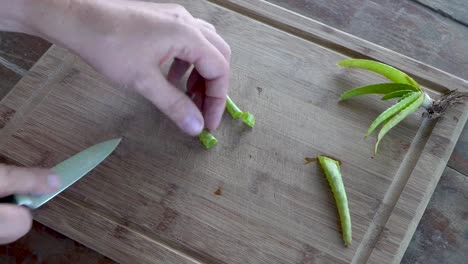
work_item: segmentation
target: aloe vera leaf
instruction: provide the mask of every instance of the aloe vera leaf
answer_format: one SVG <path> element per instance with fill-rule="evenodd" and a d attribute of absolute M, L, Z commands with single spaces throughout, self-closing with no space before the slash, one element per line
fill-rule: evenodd
<path fill-rule="evenodd" d="M 227 99 L 226 104 L 226 108 L 229 113 L 232 117 L 233 119 L 237 119 L 242 116 L 242 112 L 238 107 L 232 100 L 228 95 L 226 98 Z"/>
<path fill-rule="evenodd" d="M 248 126 L 252 128 L 254 127 L 255 123 L 255 119 L 254 115 L 248 112 L 243 112 L 241 115 L 241 120 Z"/>
<path fill-rule="evenodd" d="M 347 59 L 349 60 L 344 60 L 337 63 L 340 66 L 354 68 L 358 68 L 368 70 L 382 75 L 392 81 L 396 83 L 408 84 L 413 86 L 420 90 L 421 89 L 418 83 L 413 79 L 405 73 L 393 67 L 386 64 L 370 60 L 358 59 Z"/>
<path fill-rule="evenodd" d="M 389 130 L 395 126 L 399 123 L 410 114 L 415 111 L 420 107 L 424 100 L 424 94 L 420 94 L 418 98 L 405 108 L 401 110 L 399 112 L 389 119 L 387 119 L 387 121 L 379 132 L 377 141 L 375 145 L 374 153 L 377 153 L 378 146 L 381 140 Z"/>
<path fill-rule="evenodd" d="M 366 137 L 370 135 L 382 122 L 390 118 L 408 106 L 416 100 L 422 94 L 419 92 L 414 92 L 401 101 L 395 104 L 381 113 L 371 125 L 368 130 Z"/>
<path fill-rule="evenodd" d="M 383 100 L 388 100 L 390 99 L 403 97 L 403 96 L 411 93 L 415 91 L 409 90 L 400 90 L 402 91 L 397 91 L 389 93 L 385 95 L 380 99 Z"/>
<path fill-rule="evenodd" d="M 343 100 L 349 99 L 349 98 L 362 95 L 371 94 L 387 94 L 392 93 L 397 91 L 408 90 L 409 90 L 417 92 L 420 91 L 412 85 L 396 83 L 379 83 L 381 84 L 376 84 L 364 86 L 352 89 L 347 91 L 341 95 L 340 99 Z"/>
<path fill-rule="evenodd" d="M 340 163 L 335 160 L 325 156 L 318 156 L 317 158 L 327 179 L 334 197 L 336 203 L 341 225 L 342 234 L 345 245 L 347 246 L 351 245 L 352 241 L 352 235 L 351 220 L 348 203 L 347 197 L 341 174 L 340 167 Z"/>
<path fill-rule="evenodd" d="M 397 102 L 400 102 L 408 97 L 412 95 L 412 93 L 409 93 L 405 95 L 400 98 L 399 98 Z"/>
<path fill-rule="evenodd" d="M 200 141 L 205 147 L 206 149 L 210 149 L 216 145 L 218 141 L 217 140 L 211 133 L 206 130 L 203 130 L 199 135 L 198 137 Z"/>

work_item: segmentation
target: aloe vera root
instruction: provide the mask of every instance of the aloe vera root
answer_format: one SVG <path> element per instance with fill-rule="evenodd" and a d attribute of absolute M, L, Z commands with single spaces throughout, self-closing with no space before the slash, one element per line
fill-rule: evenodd
<path fill-rule="evenodd" d="M 468 101 L 468 92 L 459 92 L 455 90 L 453 90 L 442 96 L 439 100 L 434 100 L 430 106 L 426 108 L 427 112 L 427 113 L 424 114 L 429 118 L 437 118 L 441 116 L 447 109 L 449 106 L 467 101 Z"/>

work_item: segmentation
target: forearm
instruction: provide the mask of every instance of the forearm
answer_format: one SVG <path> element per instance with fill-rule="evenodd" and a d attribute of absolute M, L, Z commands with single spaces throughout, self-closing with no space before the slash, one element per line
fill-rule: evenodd
<path fill-rule="evenodd" d="M 24 23 L 25 11 L 25 6 L 26 4 L 24 0 L 0 0 L 0 31 L 26 32 Z"/>
<path fill-rule="evenodd" d="M 8 31 L 25 33 L 42 37 L 52 42 L 60 44 L 59 36 L 67 29 L 67 25 L 64 24 L 66 17 L 73 17 L 72 2 L 77 2 L 77 0 L 0 0 L 0 31 Z"/>

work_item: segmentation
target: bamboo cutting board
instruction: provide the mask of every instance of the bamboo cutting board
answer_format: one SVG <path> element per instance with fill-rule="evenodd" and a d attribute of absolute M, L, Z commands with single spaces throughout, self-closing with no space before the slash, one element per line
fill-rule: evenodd
<path fill-rule="evenodd" d="M 467 82 L 418 62 L 262 1 L 180 1 L 191 13 L 214 24 L 233 49 L 230 95 L 240 107 L 255 114 L 258 122 L 252 131 L 226 115 L 215 134 L 219 140 L 218 146 L 207 152 L 196 139 L 185 136 L 147 101 L 130 91 L 109 82 L 75 56 L 60 48 L 54 46 L 0 104 L 0 158 L 7 162 L 30 166 L 50 166 L 93 144 L 113 137 L 124 136 L 123 142 L 110 157 L 86 177 L 35 212 L 35 219 L 119 262 L 130 263 L 394 263 L 400 260 L 468 117 L 468 104 L 455 106 L 442 119 L 431 121 L 421 118 L 421 111 L 413 114 L 388 134 L 381 143 L 379 155 L 372 157 L 374 137 L 364 141 L 363 137 L 373 119 L 389 105 L 369 96 L 338 103 L 339 94 L 352 87 L 386 81 L 366 71 L 340 69 L 335 63 L 348 57 L 377 59 L 407 71 L 434 96 L 451 89 L 468 90 Z M 303 165 L 303 159 L 322 154 L 340 158 L 353 222 L 353 245 L 345 248 L 342 241 L 334 201 L 325 178 L 316 164 Z"/>

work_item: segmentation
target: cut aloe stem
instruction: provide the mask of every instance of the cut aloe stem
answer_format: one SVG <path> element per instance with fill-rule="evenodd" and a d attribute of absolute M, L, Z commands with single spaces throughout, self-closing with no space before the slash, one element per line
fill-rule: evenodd
<path fill-rule="evenodd" d="M 248 126 L 252 128 L 254 127 L 255 123 L 255 117 L 249 112 L 243 112 L 241 116 L 241 120 Z"/>
<path fill-rule="evenodd" d="M 350 246 L 352 242 L 352 235 L 351 220 L 347 197 L 341 174 L 339 161 L 330 158 L 325 156 L 318 156 L 317 159 L 319 162 L 327 179 L 334 197 L 336 203 L 340 221 L 341 225 L 341 229 L 344 242 L 345 246 Z"/>
<path fill-rule="evenodd" d="M 205 147 L 206 149 L 210 149 L 216 145 L 218 141 L 217 140 L 211 133 L 206 130 L 203 130 L 199 135 L 198 137 L 200 141 Z"/>
<path fill-rule="evenodd" d="M 232 100 L 229 96 L 227 96 L 226 107 L 227 110 L 232 117 L 233 119 L 237 119 L 242 116 L 242 112 L 238 107 Z"/>
<path fill-rule="evenodd" d="M 254 127 L 255 123 L 255 119 L 254 115 L 249 112 L 242 112 L 239 107 L 235 104 L 229 96 L 227 96 L 226 107 L 226 109 L 229 113 L 233 119 L 237 119 L 241 118 L 242 121 L 248 126 L 252 128 Z"/>
<path fill-rule="evenodd" d="M 241 118 L 242 122 L 246 124 L 248 126 L 252 128 L 254 127 L 255 123 L 255 117 L 249 112 L 242 112 L 239 108 L 232 100 L 228 95 L 226 98 L 226 109 L 233 119 L 237 119 Z M 198 137 L 200 141 L 205 147 L 205 148 L 209 149 L 213 147 L 217 144 L 217 140 L 211 133 L 206 130 L 203 130 L 198 136 Z"/>

